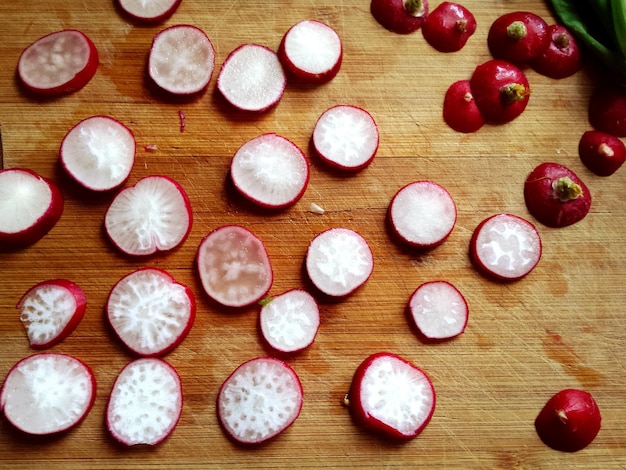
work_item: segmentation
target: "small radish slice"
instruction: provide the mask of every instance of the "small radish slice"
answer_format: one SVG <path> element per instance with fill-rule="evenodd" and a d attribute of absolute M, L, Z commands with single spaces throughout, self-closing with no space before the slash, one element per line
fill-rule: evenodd
<path fill-rule="evenodd" d="M 408 184 L 403 187 L 394 195 L 389 206 L 388 215 L 391 227 L 395 235 L 403 242 L 414 247 L 426 249 L 433 248 L 444 242 L 452 231 L 456 222 L 457 212 L 455 203 L 448 191 L 440 185 L 431 181 L 417 181 Z"/>
<path fill-rule="evenodd" d="M 183 0 L 117 0 L 118 4 L 125 14 L 138 21 L 148 23 L 153 23 L 162 21 L 172 16 L 182 1 Z"/>
<path fill-rule="evenodd" d="M 590 130 L 583 133 L 579 141 L 579 145 L 578 149 L 580 158 L 584 165 L 595 174 L 599 176 L 609 176 L 616 172 L 622 165 L 626 159 L 626 147 L 622 140 L 610 134 L 603 132 L 594 130 Z"/>
<path fill-rule="evenodd" d="M 265 46 L 254 44 L 244 44 L 232 51 L 222 65 L 217 80 L 217 87 L 226 100 L 237 108 L 244 111 L 261 112 L 266 110 L 277 104 L 283 96 L 286 84 L 286 76 L 277 54 Z"/>
<path fill-rule="evenodd" d="M 116 440 L 125 445 L 157 445 L 167 438 L 174 430 L 181 416 L 183 400 L 182 385 L 177 371 L 168 363 L 158 358 L 141 358 L 127 364 L 119 373 L 112 387 L 106 412 L 106 421 L 109 432 Z"/>
<path fill-rule="evenodd" d="M 150 77 L 160 88 L 174 95 L 190 95 L 198 93 L 207 87 L 213 74 L 215 61 L 215 50 L 207 35 L 200 29 L 191 25 L 174 25 L 163 30 L 154 36 L 148 59 L 148 72 Z"/>
<path fill-rule="evenodd" d="M 336 76 L 341 66 L 343 51 L 341 40 L 336 31 L 329 26 L 317 20 L 304 20 L 292 26 L 283 37 L 278 50 L 278 56 L 285 69 L 294 76 L 304 81 L 314 83 L 326 83 Z"/>
<path fill-rule="evenodd" d="M 66 279 L 51 279 L 39 283 L 30 288 L 21 298 L 17 304 L 17 308 L 20 312 L 20 319 L 24 326 L 29 340 L 30 346 L 37 349 L 44 349 L 59 343 L 72 333 L 82 319 L 87 305 L 85 292 L 76 284 Z"/>
<path fill-rule="evenodd" d="M 68 430 L 83 420 L 91 409 L 95 399 L 96 389 L 95 378 L 91 369 L 79 359 L 68 355 L 56 353 L 39 353 L 23 359 L 13 366 L 6 377 L 0 393 L 0 406 L 7 420 L 18 429 L 26 433 L 36 435 L 47 435 Z"/>
<path fill-rule="evenodd" d="M 126 346 L 135 353 L 144 357 L 162 355 L 175 349 L 183 340 L 192 327 L 195 317 L 196 307 L 194 295 L 188 287 L 177 282 L 173 277 L 163 270 L 155 268 L 141 268 L 127 275 L 117 282 L 109 294 L 106 307 L 108 320 L 113 330 Z"/>
<path fill-rule="evenodd" d="M 63 138 L 60 149 L 60 157 L 61 163 L 66 172 L 76 181 L 84 187 L 96 191 L 107 191 L 119 187 L 126 181 L 134 164 L 136 145 L 133 133 L 122 123 L 108 116 L 92 116 L 76 124 Z"/>
<path fill-rule="evenodd" d="M 373 270 L 374 263 L 372 251 L 364 238 L 353 230 L 342 228 L 331 228 L 319 234 L 310 242 L 306 256 L 306 268 L 308 276 L 317 289 L 330 297 L 343 297 L 353 292 L 368 280 Z"/>
<path fill-rule="evenodd" d="M 421 27 L 428 15 L 428 4 L 427 0 L 371 0 L 370 7 L 370 11 L 375 20 L 381 25 L 388 30 L 400 34 L 409 34 L 415 32 Z"/>
<path fill-rule="evenodd" d="M 317 334 L 320 323 L 320 316 L 317 303 L 313 296 L 301 289 L 294 289 L 263 301 L 259 317 L 261 330 L 263 337 L 269 345 L 277 351 L 290 353 L 302 350 L 312 344 Z"/>
<path fill-rule="evenodd" d="M 17 70 L 20 81 L 31 92 L 44 96 L 56 96 L 77 91 L 84 87 L 95 75 L 99 62 L 98 52 L 95 45 L 86 35 L 79 31 L 69 29 L 51 33 L 36 40 L 23 51 L 18 62 Z"/>
<path fill-rule="evenodd" d="M 432 281 L 421 284 L 409 298 L 409 311 L 418 330 L 428 339 L 448 339 L 459 335 L 464 332 L 468 321 L 469 310 L 465 298 L 455 286 L 446 281 Z"/>
<path fill-rule="evenodd" d="M 105 226 L 106 232 L 110 239 L 117 248 L 124 253 L 131 256 L 144 256 L 153 254 L 159 251 L 168 251 L 178 247 L 187 237 L 192 227 L 192 214 L 190 202 L 185 191 L 177 182 L 166 176 L 149 176 L 141 179 L 134 186 L 122 190 L 111 203 L 105 215 Z"/>
<path fill-rule="evenodd" d="M 337 105 L 326 110 L 318 119 L 313 131 L 312 140 L 316 154 L 325 162 L 335 168 L 352 172 L 358 171 L 366 167 L 373 161 L 379 145 L 379 134 L 377 125 L 370 113 L 361 108 L 349 105 Z"/>
<path fill-rule="evenodd" d="M 458 132 L 469 133 L 476 132 L 485 124 L 485 120 L 480 110 L 477 105 L 472 93 L 469 80 L 459 80 L 451 85 L 446 92 L 443 105 L 443 119 L 452 129 Z"/>
<path fill-rule="evenodd" d="M 242 145 L 235 154 L 231 162 L 230 175 L 236 189 L 245 197 L 254 203 L 266 208 L 275 209 L 285 208 L 296 203 L 304 193 L 309 180 L 309 165 L 302 151 L 295 144 L 284 137 L 273 133 L 267 133 L 252 139 Z"/>
<path fill-rule="evenodd" d="M 464 47 L 470 37 L 475 33 L 477 25 L 474 15 L 468 9 L 462 5 L 457 3 L 444 1 L 437 6 L 433 11 L 429 13 L 423 24 L 421 30 L 424 38 L 436 51 L 447 53 L 459 51 Z"/>
<path fill-rule="evenodd" d="M 487 218 L 480 223 L 473 233 L 470 243 L 470 256 L 478 268 L 487 274 L 501 280 L 510 281 L 521 279 L 533 270 L 540 260 L 542 251 L 541 239 L 535 227 L 531 223 L 520 217 L 510 214 L 498 214 Z"/>
<path fill-rule="evenodd" d="M 63 213 L 64 203 L 63 195 L 55 183 L 31 170 L 22 168 L 0 170 L 0 245 L 23 247 L 35 243 L 48 233 L 58 221 Z"/>
<path fill-rule="evenodd" d="M 209 233 L 200 243 L 196 258 L 196 262 L 199 274 L 204 290 L 213 300 L 227 307 L 244 307 L 259 301 L 269 290 L 273 281 L 273 273 L 271 263 L 264 245 L 260 239 L 246 228 L 235 225 L 227 225 L 218 228 Z"/>
<path fill-rule="evenodd" d="M 303 404 L 303 392 L 301 382 L 293 369 L 283 361 L 269 357 L 259 357 L 245 362 L 236 368 L 220 387 L 217 399 L 217 413 L 220 424 L 227 435 L 237 442 L 249 445 L 259 444 L 277 436 L 293 424 L 299 415 Z"/>

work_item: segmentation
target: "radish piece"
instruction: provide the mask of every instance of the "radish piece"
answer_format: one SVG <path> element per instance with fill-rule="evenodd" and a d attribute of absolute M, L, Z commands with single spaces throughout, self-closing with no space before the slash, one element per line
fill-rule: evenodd
<path fill-rule="evenodd" d="M 215 58 L 215 50 L 207 35 L 200 29 L 191 25 L 177 25 L 166 28 L 154 36 L 148 59 L 148 70 L 150 78 L 162 89 L 175 95 L 189 95 L 197 93 L 203 90 L 208 86 L 214 70 Z"/>
<path fill-rule="evenodd" d="M 373 161 L 379 145 L 379 134 L 377 126 L 372 116 L 366 110 L 350 105 L 337 105 L 326 110 L 318 119 L 312 135 L 312 141 L 316 154 L 325 162 L 335 168 L 352 172 L 358 171 L 366 167 Z"/>
<path fill-rule="evenodd" d="M 51 33 L 36 40 L 23 51 L 18 61 L 17 70 L 20 81 L 31 92 L 44 96 L 56 96 L 77 91 L 84 87 L 95 75 L 99 62 L 98 52 L 95 45 L 86 35 L 79 31 L 69 29 Z"/>
<path fill-rule="evenodd" d="M 399 34 L 409 34 L 414 32 L 421 27 L 428 15 L 428 4 L 427 0 L 371 0 L 370 7 L 370 11 L 375 20 L 386 29 Z"/>
<path fill-rule="evenodd" d="M 269 345 L 277 351 L 289 353 L 299 351 L 311 345 L 316 337 L 320 323 L 320 315 L 316 300 L 306 291 L 299 289 L 293 289 L 277 296 L 262 301 L 262 306 L 259 317 L 261 330 L 263 337 Z"/>
<path fill-rule="evenodd" d="M 183 0 L 116 0 L 119 6 L 125 14 L 137 21 L 148 23 L 153 23 L 161 21 L 171 17 Z"/>
<path fill-rule="evenodd" d="M 333 79 L 339 71 L 342 61 L 343 50 L 341 40 L 336 31 L 329 26 L 317 20 L 304 20 L 292 26 L 282 38 L 278 51 L 278 56 L 285 69 L 294 76 L 304 81 L 314 83 L 324 83 Z"/>
<path fill-rule="evenodd" d="M 539 234 L 534 226 L 523 218 L 510 214 L 498 214 L 487 218 L 480 223 L 473 233 L 470 243 L 470 256 L 478 268 L 487 274 L 501 280 L 509 281 L 518 280 L 530 273 L 539 262 L 542 252 L 542 246 Z"/>
<path fill-rule="evenodd" d="M 18 247 L 23 247 L 35 243 L 48 233 L 58 221 L 63 213 L 64 203 L 63 195 L 55 183 L 29 169 L 18 168 L 0 170 L 0 244 Z"/>
<path fill-rule="evenodd" d="M 192 327 L 195 318 L 196 308 L 194 295 L 188 287 L 179 283 L 165 271 L 157 268 L 141 268 L 125 276 L 117 282 L 109 294 L 106 307 L 108 320 L 113 330 L 126 346 L 135 353 L 144 357 L 162 355 L 175 349 L 183 340 Z"/>
<path fill-rule="evenodd" d="M 122 190 L 111 203 L 105 215 L 105 228 L 108 236 L 115 246 L 124 253 L 133 256 L 144 256 L 153 254 L 158 251 L 167 251 L 176 248 L 187 238 L 192 226 L 192 214 L 190 202 L 184 190 L 177 182 L 166 176 L 149 176 L 141 179 L 134 186 Z"/>
<path fill-rule="evenodd" d="M 20 319 L 24 326 L 29 340 L 30 346 L 37 349 L 44 349 L 59 343 L 72 333 L 83 318 L 87 303 L 84 291 L 77 284 L 65 279 L 51 279 L 39 283 L 30 288 L 21 298 L 16 306 L 20 313 Z"/>
<path fill-rule="evenodd" d="M 617 137 L 626 137 L 626 91 L 622 86 L 616 85 L 598 87 L 590 97 L 588 109 L 588 116 L 590 124 L 597 130 L 611 134 Z"/>
<path fill-rule="evenodd" d="M 579 145 L 578 149 L 580 158 L 584 165 L 595 174 L 599 176 L 609 176 L 616 172 L 622 165 L 626 159 L 626 146 L 618 137 L 599 131 L 591 130 L 583 133 L 579 141 Z"/>
<path fill-rule="evenodd" d="M 444 1 L 436 7 L 433 11 L 429 13 L 421 28 L 424 39 L 435 49 L 440 52 L 450 53 L 459 51 L 464 47 L 470 37 L 475 33 L 477 25 L 474 15 L 463 5 L 456 3 Z"/>
<path fill-rule="evenodd" d="M 230 175 L 235 188 L 245 197 L 252 202 L 266 208 L 275 209 L 284 208 L 295 204 L 305 192 L 309 179 L 309 165 L 303 153 L 295 144 L 284 137 L 273 133 L 267 133 L 252 139 L 242 145 L 235 154 L 231 162 Z"/>
<path fill-rule="evenodd" d="M 503 14 L 494 21 L 490 27 L 487 39 L 488 47 L 494 58 L 504 60 L 520 66 L 528 64 L 544 52 L 549 46 L 551 39 L 546 21 L 535 13 L 523 11 L 514 11 Z"/>
<path fill-rule="evenodd" d="M 421 284 L 409 298 L 409 310 L 417 328 L 427 339 L 448 339 L 463 333 L 467 325 L 469 310 L 465 298 L 457 288 L 447 281 L 432 281 Z"/>
<path fill-rule="evenodd" d="M 269 290 L 273 281 L 273 273 L 271 263 L 264 245 L 260 239 L 246 228 L 235 225 L 227 225 L 218 228 L 209 233 L 200 243 L 196 258 L 196 262 L 199 274 L 204 290 L 213 300 L 227 307 L 244 307 L 259 301 Z"/>
<path fill-rule="evenodd" d="M 306 269 L 309 277 L 315 287 L 325 294 L 334 297 L 341 297 L 351 294 L 368 280 L 373 270 L 374 263 L 372 251 L 364 238 L 353 230 L 342 228 L 331 228 L 317 235 L 309 244 L 306 256 Z"/>
<path fill-rule="evenodd" d="M 424 429 L 431 419 L 435 409 L 436 397 L 434 387 L 428 376 L 420 369 L 403 358 L 389 352 L 379 352 L 369 356 L 359 365 L 354 375 L 346 403 L 349 407 L 355 422 L 367 429 L 396 440 L 405 441 L 415 438 Z"/>
<path fill-rule="evenodd" d="M 286 84 L 286 77 L 279 59 L 276 53 L 265 46 L 254 44 L 243 44 L 231 52 L 221 67 L 217 80 L 217 87 L 227 101 L 240 110 L 258 112 L 264 111 L 277 104 L 283 95 Z"/>
<path fill-rule="evenodd" d="M 537 72 L 548 77 L 555 79 L 560 79 L 568 77 L 579 71 L 582 67 L 582 58 L 580 50 L 575 38 L 564 26 L 556 24 L 548 26 L 548 33 L 550 40 L 547 48 L 537 57 L 530 62 L 530 66 Z"/>
<path fill-rule="evenodd" d="M 220 387 L 217 399 L 217 413 L 220 424 L 229 437 L 242 444 L 259 444 L 275 437 L 292 425 L 299 415 L 303 404 L 303 392 L 301 383 L 295 371 L 285 362 L 269 357 L 259 357 L 245 362 L 236 368 Z"/>
<path fill-rule="evenodd" d="M 60 149 L 60 158 L 63 168 L 73 179 L 84 187 L 96 191 L 107 191 L 121 186 L 127 179 L 133 166 L 136 152 L 136 143 L 133 133 L 122 123 L 110 117 L 104 116 L 92 116 L 76 124 L 63 138 Z"/>
<path fill-rule="evenodd" d="M 459 80 L 451 85 L 446 92 L 443 105 L 443 119 L 452 129 L 458 132 L 469 133 L 476 132 L 485 124 L 485 120 L 473 96 L 469 80 Z"/>
<path fill-rule="evenodd" d="M 178 373 L 169 363 L 157 358 L 141 358 L 127 364 L 119 373 L 112 387 L 106 412 L 106 421 L 109 432 L 119 442 L 128 446 L 143 444 L 148 445 L 157 445 L 167 438 L 174 430 L 181 416 L 183 400 L 182 385 Z"/>
<path fill-rule="evenodd" d="M 0 392 L 0 406 L 7 420 L 18 429 L 26 433 L 36 435 L 45 435 L 65 431 L 76 425 L 86 417 L 94 402 L 96 390 L 95 378 L 91 369 L 79 359 L 65 354 L 53 353 L 39 353 L 23 359 L 13 366 L 6 377 Z"/>

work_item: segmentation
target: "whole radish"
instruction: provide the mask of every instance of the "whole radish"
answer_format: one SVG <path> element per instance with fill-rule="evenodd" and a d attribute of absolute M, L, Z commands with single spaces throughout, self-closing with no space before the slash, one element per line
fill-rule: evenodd
<path fill-rule="evenodd" d="M 492 24 L 489 30 L 487 40 L 489 50 L 494 58 L 504 60 L 520 66 L 527 64 L 543 53 L 548 46 L 550 41 L 547 23 L 537 14 L 525 11 L 513 11 L 505 14 L 497 18 Z"/>
<path fill-rule="evenodd" d="M 476 20 L 473 14 L 467 8 L 460 4 L 451 2 L 444 1 L 428 14 L 422 26 L 421 30 L 425 40 L 437 51 L 446 53 L 459 51 L 464 47 L 470 37 L 475 33 L 477 26 Z"/>
<path fill-rule="evenodd" d="M 610 134 L 601 131 L 591 130 L 583 133 L 579 141 L 578 151 L 581 160 L 586 167 L 595 174 L 599 176 L 609 176 L 616 172 L 622 165 L 626 159 L 626 147 L 622 140 Z"/>
<path fill-rule="evenodd" d="M 541 74 L 554 79 L 560 79 L 568 77 L 574 74 L 582 68 L 582 58 L 580 49 L 574 36 L 562 25 L 554 24 L 547 27 L 550 40 L 548 45 L 542 53 L 529 62 L 532 69 Z"/>
<path fill-rule="evenodd" d="M 472 92 L 469 80 L 460 80 L 455 82 L 448 88 L 444 97 L 443 108 L 443 119 L 449 127 L 458 132 L 469 133 L 476 132 L 485 124 L 485 120 L 480 110 L 477 105 Z"/>
<path fill-rule="evenodd" d="M 428 0 L 371 0 L 370 7 L 370 11 L 375 20 L 385 28 L 393 32 L 401 34 L 409 34 L 418 30 L 423 24 L 428 15 Z"/>

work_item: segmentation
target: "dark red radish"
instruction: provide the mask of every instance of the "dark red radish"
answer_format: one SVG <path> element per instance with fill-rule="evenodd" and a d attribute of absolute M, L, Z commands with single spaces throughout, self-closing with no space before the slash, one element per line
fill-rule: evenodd
<path fill-rule="evenodd" d="M 550 227 L 558 228 L 571 225 L 583 219 L 589 211 L 592 201 L 591 193 L 582 180 L 571 170 L 563 165 L 551 162 L 545 162 L 533 169 L 526 179 L 524 187 L 524 197 L 527 209 L 540 223 Z"/>
<path fill-rule="evenodd" d="M 550 41 L 547 22 L 537 14 L 526 11 L 514 11 L 503 14 L 493 22 L 488 32 L 487 41 L 489 50 L 494 58 L 504 60 L 520 66 L 530 63 L 548 48 Z"/>
<path fill-rule="evenodd" d="M 463 48 L 471 36 L 475 33 L 477 26 L 476 20 L 473 14 L 464 6 L 457 3 L 444 1 L 429 13 L 423 24 L 421 30 L 424 38 L 436 51 L 447 53 L 460 51 Z"/>
<path fill-rule="evenodd" d="M 93 42 L 83 33 L 77 30 L 67 29 L 51 33 L 38 39 L 27 47 L 20 56 L 17 67 L 18 76 L 22 85 L 31 92 L 43 96 L 55 96 L 67 94 L 80 90 L 92 79 L 96 72 L 99 64 L 99 58 L 97 49 Z"/>
<path fill-rule="evenodd" d="M 352 105 L 337 105 L 328 109 L 318 118 L 312 134 L 312 141 L 315 152 L 324 162 L 335 168 L 351 172 L 356 172 L 368 166 L 374 160 L 379 144 L 379 134 L 377 125 L 370 113 L 363 109 Z"/>
<path fill-rule="evenodd" d="M 545 76 L 555 79 L 561 79 L 573 75 L 582 68 L 582 57 L 580 49 L 574 36 L 570 33 L 568 29 L 561 25 L 555 24 L 548 26 L 548 33 L 550 40 L 547 48 L 538 56 L 529 63 L 532 69 Z"/>
<path fill-rule="evenodd" d="M 593 442 L 601 428 L 601 414 L 598 406 L 592 395 L 588 392 L 576 389 L 564 389 L 552 396 L 540 411 L 535 420 L 535 428 L 538 435 L 545 444 L 555 450 L 566 452 L 576 452 L 583 449 Z"/>
<path fill-rule="evenodd" d="M 7 420 L 20 431 L 34 435 L 48 435 L 65 431 L 77 425 L 87 416 L 93 405 L 96 394 L 96 384 L 94 375 L 90 367 L 80 360 L 70 355 L 46 352 L 29 356 L 16 363 L 7 374 L 0 392 L 0 406 Z"/>
<path fill-rule="evenodd" d="M 16 307 L 20 312 L 20 319 L 25 328 L 30 346 L 36 349 L 45 349 L 59 343 L 72 333 L 84 316 L 87 304 L 86 295 L 82 288 L 73 282 L 66 279 L 51 279 L 40 282 L 28 289 L 18 302 Z"/>
<path fill-rule="evenodd" d="M 264 244 L 261 239 L 246 228 L 236 225 L 225 225 L 210 232 L 200 243 L 196 257 L 196 263 L 199 275 L 203 288 L 210 298 L 222 305 L 229 307 L 243 307 L 251 305 L 257 302 L 267 294 L 273 282 L 273 275 L 272 266 Z"/>
<path fill-rule="evenodd" d="M 487 275 L 499 280 L 508 281 L 518 280 L 529 274 L 537 266 L 542 254 L 542 245 L 540 236 L 534 225 L 519 216 L 504 213 L 491 216 L 482 221 L 473 232 L 470 242 L 470 257 L 478 269 Z"/>
<path fill-rule="evenodd" d="M 599 176 L 610 176 L 619 169 L 626 159 L 626 147 L 622 140 L 610 134 L 603 132 L 594 130 L 590 130 L 583 133 L 580 139 L 578 148 L 580 159 L 587 168 L 595 174 Z"/>
<path fill-rule="evenodd" d="M 139 22 L 146 23 L 154 23 L 162 21 L 172 16 L 183 0 L 116 0 L 118 5 L 127 16 Z"/>
<path fill-rule="evenodd" d="M 590 97 L 588 109 L 588 116 L 590 124 L 597 130 L 611 134 L 617 137 L 626 137 L 626 88 L 619 85 L 608 85 L 604 86 L 599 86 Z"/>
<path fill-rule="evenodd" d="M 443 119 L 450 128 L 458 132 L 468 133 L 472 133 L 477 131 L 485 124 L 485 120 L 477 105 L 472 93 L 469 80 L 460 80 L 453 83 L 446 92 L 443 104 Z"/>
<path fill-rule="evenodd" d="M 428 4 L 427 0 L 371 0 L 370 7 L 370 11 L 375 20 L 381 25 L 388 30 L 400 34 L 409 34 L 415 32 L 423 25 L 424 21 L 428 15 Z"/>
<path fill-rule="evenodd" d="M 106 411 L 106 422 L 109 432 L 115 440 L 127 446 L 140 445 L 158 445 L 172 433 L 179 421 L 182 412 L 183 400 L 183 393 L 181 381 L 177 371 L 169 363 L 157 358 L 141 358 L 128 363 L 118 374 L 111 390 Z"/>
<path fill-rule="evenodd" d="M 448 339 L 459 335 L 464 332 L 468 321 L 469 311 L 468 305 L 462 293 L 452 284 L 446 281 L 430 281 L 422 284 L 411 294 L 408 305 L 410 313 L 416 327 L 425 338 L 439 340 Z"/>

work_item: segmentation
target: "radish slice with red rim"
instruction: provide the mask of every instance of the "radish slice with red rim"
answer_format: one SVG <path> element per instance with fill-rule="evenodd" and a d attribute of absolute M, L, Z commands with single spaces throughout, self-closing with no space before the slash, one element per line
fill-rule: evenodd
<path fill-rule="evenodd" d="M 162 21 L 172 16 L 183 0 L 117 0 L 118 4 L 125 14 L 138 21 L 150 23 Z"/>
<path fill-rule="evenodd" d="M 456 287 L 447 281 L 432 281 L 421 284 L 409 298 L 409 310 L 416 327 L 427 339 L 448 339 L 463 333 L 467 324 L 469 311 L 467 303 L 464 297 Z"/>

